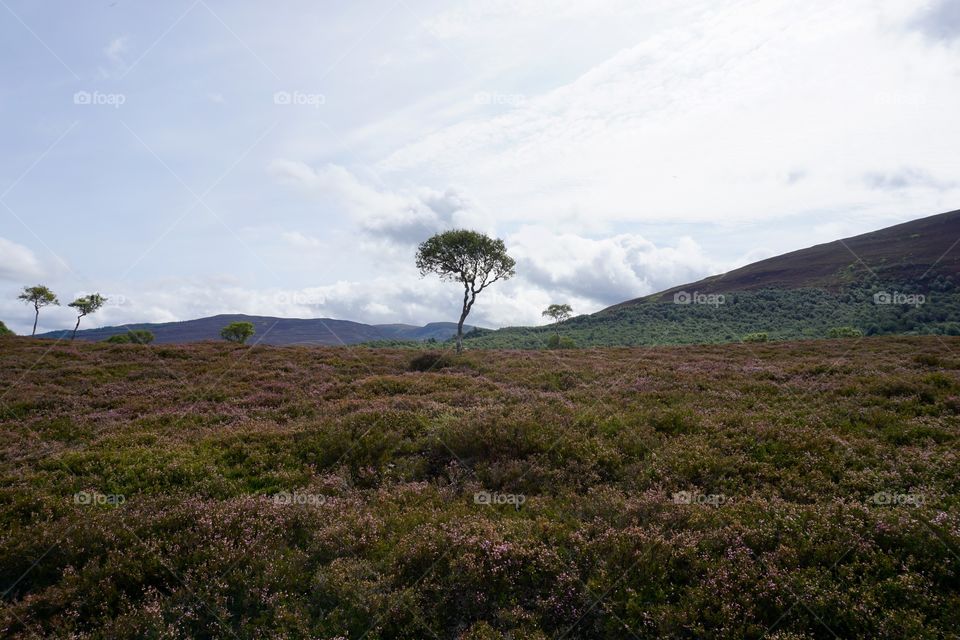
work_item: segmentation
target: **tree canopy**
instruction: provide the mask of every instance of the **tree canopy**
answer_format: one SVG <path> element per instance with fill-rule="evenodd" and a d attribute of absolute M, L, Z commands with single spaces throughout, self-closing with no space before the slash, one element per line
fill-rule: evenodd
<path fill-rule="evenodd" d="M 93 313 L 100 309 L 108 300 L 97 292 L 89 295 L 78 298 L 67 305 L 78 311 L 77 321 L 71 336 L 71 340 L 75 338 L 82 317 Z"/>
<path fill-rule="evenodd" d="M 551 304 L 542 312 L 542 316 L 551 318 L 558 324 L 567 320 L 572 316 L 572 307 L 568 304 Z"/>
<path fill-rule="evenodd" d="M 419 245 L 416 257 L 416 265 L 422 277 L 431 274 L 438 275 L 442 280 L 462 283 L 464 290 L 462 311 L 459 319 L 456 340 L 458 353 L 462 351 L 462 326 L 479 293 L 498 280 L 507 279 L 515 275 L 515 260 L 508 255 L 503 241 L 475 231 L 459 229 L 436 234 Z"/>
<path fill-rule="evenodd" d="M 221 337 L 228 341 L 240 344 L 244 344 L 249 338 L 255 334 L 255 328 L 252 322 L 233 322 L 224 327 L 221 331 Z"/>
<path fill-rule="evenodd" d="M 59 305 L 59 301 L 53 291 L 46 286 L 38 284 L 34 286 L 25 286 L 18 298 L 27 303 L 32 304 L 35 310 L 35 317 L 32 335 L 35 335 L 37 326 L 40 308 L 51 305 Z"/>

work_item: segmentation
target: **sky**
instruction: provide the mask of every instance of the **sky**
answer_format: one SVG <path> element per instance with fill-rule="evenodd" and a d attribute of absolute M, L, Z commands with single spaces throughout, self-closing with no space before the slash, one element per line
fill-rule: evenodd
<path fill-rule="evenodd" d="M 0 319 L 17 333 L 30 333 L 34 310 L 15 299 L 22 286 L 43 283 L 55 290 L 64 306 L 41 312 L 40 331 L 71 327 L 75 316 L 65 303 L 93 291 L 108 296 L 108 305 L 82 326 L 182 320 L 221 313 L 338 318 L 374 323 L 455 321 L 462 293 L 455 285 L 419 275 L 413 263 L 417 243 L 446 228 L 471 228 L 502 238 L 517 263 L 517 277 L 482 292 L 468 322 L 490 327 L 542 323 L 541 310 L 557 301 L 586 313 L 778 254 L 960 207 L 960 0 L 761 0 L 440 0 L 283 0 L 66 1 L 0 0 Z"/>

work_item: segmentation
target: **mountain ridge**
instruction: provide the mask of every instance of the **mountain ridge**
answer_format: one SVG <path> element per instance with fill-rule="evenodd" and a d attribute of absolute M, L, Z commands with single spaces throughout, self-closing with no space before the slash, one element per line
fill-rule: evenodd
<path fill-rule="evenodd" d="M 276 345 L 347 345 L 384 340 L 400 340 L 423 341 L 434 339 L 440 341 L 448 339 L 456 333 L 456 322 L 433 322 L 420 326 L 397 323 L 371 325 L 353 321 L 328 318 L 285 318 L 239 314 L 219 314 L 212 316 L 182 321 L 162 323 L 131 323 L 122 325 L 83 329 L 77 331 L 77 339 L 98 341 L 133 330 L 144 329 L 154 333 L 156 343 L 182 343 L 209 340 L 220 340 L 220 329 L 232 322 L 252 322 L 257 332 L 249 342 Z M 58 330 L 39 334 L 38 338 L 58 339 L 71 336 L 72 330 Z M 474 329 L 465 325 L 465 331 Z"/>
<path fill-rule="evenodd" d="M 612 305 L 597 313 L 644 301 L 662 299 L 680 291 L 695 291 L 706 294 L 767 289 L 821 288 L 834 292 L 861 279 L 866 273 L 891 282 L 916 282 L 932 275 L 960 276 L 960 251 L 951 255 L 960 237 L 960 209 L 913 220 L 857 235 L 811 246 L 764 259 L 727 272 Z"/>

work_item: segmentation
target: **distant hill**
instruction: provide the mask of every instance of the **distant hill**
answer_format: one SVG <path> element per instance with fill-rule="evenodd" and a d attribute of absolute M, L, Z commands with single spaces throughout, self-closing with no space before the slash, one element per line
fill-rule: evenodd
<path fill-rule="evenodd" d="M 560 332 L 582 346 L 641 345 L 727 342 L 739 341 L 749 334 L 762 333 L 769 339 L 823 338 L 859 332 L 865 335 L 888 334 L 960 334 L 960 221 L 960 209 L 766 259 L 729 272 L 615 305 L 588 316 L 575 317 L 563 325 Z M 477 330 L 466 336 L 468 347 L 542 348 L 554 329 L 550 327 L 513 327 L 495 331 Z"/>
<path fill-rule="evenodd" d="M 253 323 L 257 333 L 250 342 L 277 345 L 308 344 L 323 345 L 347 345 L 365 342 L 391 340 L 425 341 L 432 338 L 441 342 L 456 334 L 456 324 L 451 322 L 440 322 L 419 326 L 400 324 L 370 325 L 356 322 L 326 318 L 300 319 L 282 318 L 236 314 L 226 314 L 179 322 L 161 323 L 141 323 L 81 330 L 77 334 L 77 338 L 90 341 L 101 341 L 118 334 L 125 334 L 128 330 L 145 329 L 154 332 L 156 343 L 184 343 L 208 340 L 220 340 L 220 330 L 229 323 L 244 321 Z M 39 338 L 52 338 L 69 337 L 71 331 L 65 330 L 38 334 Z"/>
<path fill-rule="evenodd" d="M 960 239 L 960 209 L 912 221 L 856 236 L 810 247 L 770 258 L 718 275 L 614 306 L 630 305 L 642 300 L 670 297 L 677 291 L 697 291 L 703 293 L 727 293 L 750 290 L 815 288 L 836 291 L 874 275 L 883 281 L 921 285 L 923 281 L 932 281 L 937 275 L 956 277 L 960 272 L 960 250 L 952 251 Z"/>

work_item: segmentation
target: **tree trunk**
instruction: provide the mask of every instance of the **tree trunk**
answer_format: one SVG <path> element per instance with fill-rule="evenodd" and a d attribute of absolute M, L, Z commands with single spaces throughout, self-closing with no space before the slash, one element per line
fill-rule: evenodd
<path fill-rule="evenodd" d="M 71 340 L 74 340 L 75 338 L 76 333 L 78 329 L 82 316 L 78 316 L 76 324 L 71 337 Z"/>
<path fill-rule="evenodd" d="M 32 336 L 35 336 L 36 331 L 37 327 L 39 312 L 39 308 L 35 308 L 35 321 L 33 327 Z"/>
<path fill-rule="evenodd" d="M 457 325 L 456 347 L 456 354 L 461 354 L 463 349 L 462 334 L 463 325 L 465 320 L 468 315 L 476 296 L 476 292 L 471 295 L 471 290 L 465 285 L 463 304 L 462 312 Z"/>
<path fill-rule="evenodd" d="M 463 331 L 462 331 L 465 320 L 469 312 L 469 306 L 465 306 L 462 312 L 457 326 L 456 347 L 456 353 L 461 354 L 463 349 L 462 336 Z"/>

